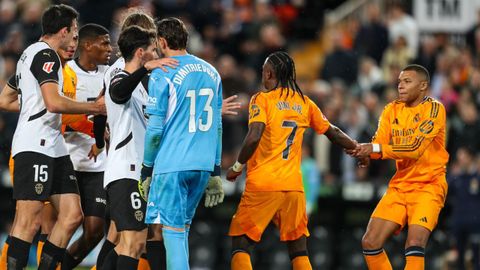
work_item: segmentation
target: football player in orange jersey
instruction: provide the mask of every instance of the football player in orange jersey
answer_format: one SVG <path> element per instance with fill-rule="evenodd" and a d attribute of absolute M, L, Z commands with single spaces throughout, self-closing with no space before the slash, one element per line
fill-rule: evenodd
<path fill-rule="evenodd" d="M 301 159 L 301 150 L 304 131 L 311 126 L 318 134 L 324 134 L 334 143 L 346 149 L 356 149 L 357 143 L 328 121 L 314 102 L 304 95 L 296 83 L 295 66 L 291 57 L 286 52 L 275 52 L 268 56 L 263 66 L 262 82 L 265 89 L 252 97 L 250 104 L 249 129 L 236 163 L 227 171 L 227 179 L 234 182 L 241 173 L 246 162 L 247 164 L 246 186 L 236 213 L 233 217 L 229 233 L 232 238 L 232 255 L 231 270 L 252 269 L 250 255 L 268 224 L 273 221 L 280 230 L 280 240 L 286 243 L 294 270 L 305 269 L 312 269 L 307 252 L 306 238 L 309 234 L 307 226 L 306 204 L 300 167 Z"/>
<path fill-rule="evenodd" d="M 398 78 L 398 99 L 392 102 L 386 106 L 379 120 L 378 129 L 371 143 L 360 144 L 356 150 L 346 152 L 353 156 L 361 159 L 360 166 L 368 165 L 368 158 L 395 159 L 397 172 L 390 181 L 388 189 L 374 211 L 362 240 L 363 252 L 369 269 L 393 269 L 383 248 L 385 241 L 394 233 L 399 231 L 408 223 L 408 235 L 405 245 L 406 269 L 412 269 L 419 270 L 424 269 L 425 248 L 431 232 L 437 224 L 439 214 L 444 205 L 447 192 L 446 171 L 446 165 L 449 155 L 445 148 L 446 111 L 443 105 L 427 95 L 430 77 L 427 70 L 419 65 L 409 65 L 403 69 Z"/>

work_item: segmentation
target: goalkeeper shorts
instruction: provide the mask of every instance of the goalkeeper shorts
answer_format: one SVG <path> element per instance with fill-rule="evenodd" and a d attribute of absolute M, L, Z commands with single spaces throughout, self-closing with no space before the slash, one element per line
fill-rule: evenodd
<path fill-rule="evenodd" d="M 160 224 L 171 227 L 178 228 L 185 228 L 185 224 L 191 224 L 196 209 L 205 191 L 211 172 L 207 171 L 182 171 L 160 174 L 154 174 L 150 188 L 147 206 L 146 220 L 144 221 L 148 224 Z"/>

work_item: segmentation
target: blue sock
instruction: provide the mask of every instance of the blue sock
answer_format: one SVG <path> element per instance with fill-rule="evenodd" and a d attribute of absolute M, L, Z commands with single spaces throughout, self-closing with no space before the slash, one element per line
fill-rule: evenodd
<path fill-rule="evenodd" d="M 163 239 L 166 251 L 167 270 L 189 270 L 188 257 L 185 246 L 185 232 L 176 231 L 163 227 L 162 231 Z"/>
<path fill-rule="evenodd" d="M 188 226 L 186 226 L 185 231 L 185 247 L 187 258 L 187 262 L 189 258 L 189 235 L 190 227 Z"/>

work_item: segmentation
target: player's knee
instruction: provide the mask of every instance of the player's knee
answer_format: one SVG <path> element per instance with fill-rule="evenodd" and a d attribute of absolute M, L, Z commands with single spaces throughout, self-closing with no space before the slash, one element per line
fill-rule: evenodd
<path fill-rule="evenodd" d="M 84 217 L 82 212 L 81 209 L 78 211 L 72 210 L 67 213 L 59 214 L 59 218 L 57 222 L 59 222 L 64 229 L 70 232 L 74 232 L 82 223 Z"/>
<path fill-rule="evenodd" d="M 96 244 L 104 237 L 103 226 L 90 226 L 88 227 L 84 227 L 85 239 L 86 237 L 87 242 L 97 245 Z"/>
<path fill-rule="evenodd" d="M 232 238 L 232 257 L 235 253 L 240 252 L 244 252 L 248 254 L 251 254 L 255 245 L 255 242 L 244 235 L 240 236 L 236 236 Z"/>
<path fill-rule="evenodd" d="M 417 239 L 415 238 L 413 239 L 407 239 L 406 244 L 405 243 L 406 248 L 415 246 L 418 247 L 423 247 L 423 249 L 426 245 L 426 240 L 421 239 Z"/>
<path fill-rule="evenodd" d="M 17 218 L 14 225 L 23 231 L 26 232 L 30 235 L 35 235 L 38 231 L 40 227 L 41 223 L 41 219 L 39 216 L 23 215 L 22 216 Z"/>
<path fill-rule="evenodd" d="M 368 234 L 365 234 L 362 239 L 361 244 L 362 242 L 362 248 L 365 250 L 370 250 L 377 249 L 381 248 L 383 244 L 377 239 Z"/>

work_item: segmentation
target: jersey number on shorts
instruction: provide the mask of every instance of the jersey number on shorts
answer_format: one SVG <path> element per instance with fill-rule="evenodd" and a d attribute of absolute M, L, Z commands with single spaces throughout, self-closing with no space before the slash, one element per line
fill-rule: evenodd
<path fill-rule="evenodd" d="M 204 132 L 209 130 L 212 124 L 213 118 L 213 109 L 211 105 L 212 100 L 214 95 L 213 89 L 209 88 L 203 88 L 199 90 L 198 96 L 207 96 L 207 100 L 203 109 L 203 110 L 207 115 L 206 123 L 204 123 L 204 119 L 200 118 L 199 120 L 198 127 L 199 130 Z M 197 127 L 196 118 L 196 90 L 188 90 L 186 96 L 186 97 L 190 98 L 190 103 L 189 122 L 188 126 L 189 128 L 189 132 L 192 133 L 196 132 Z"/>
<path fill-rule="evenodd" d="M 142 204 L 140 197 L 140 194 L 137 192 L 132 192 L 130 197 L 131 201 L 132 208 L 136 210 L 140 209 Z"/>
<path fill-rule="evenodd" d="M 48 173 L 47 168 L 48 170 L 48 165 L 42 165 L 34 164 L 33 167 L 35 171 L 34 174 L 34 182 L 46 182 L 48 179 Z"/>
<path fill-rule="evenodd" d="M 286 142 L 286 146 L 282 153 L 282 156 L 284 160 L 287 160 L 289 156 L 291 146 L 293 143 L 296 133 L 297 129 L 297 125 L 295 121 L 284 120 L 282 123 L 282 128 L 291 128 L 292 130 L 288 137 Z"/>

